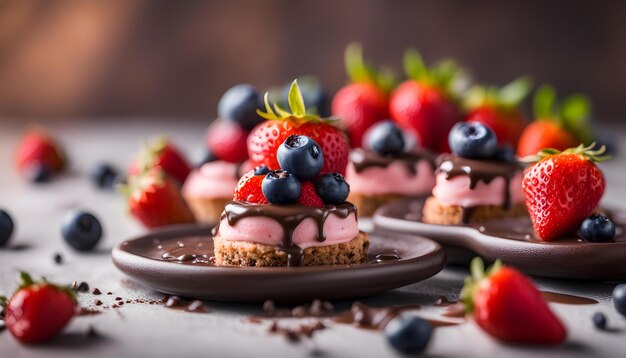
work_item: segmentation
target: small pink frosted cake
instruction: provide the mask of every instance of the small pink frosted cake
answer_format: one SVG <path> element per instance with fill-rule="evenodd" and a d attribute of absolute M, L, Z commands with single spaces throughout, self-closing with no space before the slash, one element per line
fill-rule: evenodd
<path fill-rule="evenodd" d="M 205 164 L 190 173 L 183 186 L 182 191 L 183 196 L 198 222 L 216 224 L 219 220 L 225 204 L 232 200 L 233 194 L 239 179 L 239 172 L 240 165 L 224 161 L 213 161 Z"/>
<path fill-rule="evenodd" d="M 367 150 L 357 149 L 352 151 L 347 169 L 346 180 L 350 185 L 350 195 L 349 200 L 357 205 L 361 216 L 371 216 L 379 206 L 391 200 L 406 197 L 417 197 L 429 195 L 435 184 L 434 163 L 434 156 L 426 151 L 405 152 L 392 156 L 383 156 Z"/>
<path fill-rule="evenodd" d="M 499 218 L 518 216 L 526 214 L 522 190 L 523 171 L 520 163 L 495 160 L 483 160 L 469 159 L 451 154 L 443 154 L 438 159 L 439 166 L 436 171 L 436 184 L 432 191 L 432 196 L 426 199 L 423 210 L 423 221 L 428 223 L 441 224 L 459 224 Z"/>
<path fill-rule="evenodd" d="M 214 236 L 216 264 L 246 266 L 300 266 L 353 264 L 366 262 L 369 243 L 366 234 L 360 232 L 358 227 L 356 207 L 348 202 L 338 205 L 326 205 L 322 208 L 300 205 L 279 205 L 247 203 L 234 201 L 227 204 Z"/>

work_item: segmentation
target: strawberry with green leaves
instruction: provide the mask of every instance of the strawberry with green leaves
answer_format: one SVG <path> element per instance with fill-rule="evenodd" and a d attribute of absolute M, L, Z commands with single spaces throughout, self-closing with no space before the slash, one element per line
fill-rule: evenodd
<path fill-rule="evenodd" d="M 286 111 L 276 104 L 270 105 L 267 93 L 265 97 L 266 112 L 258 111 L 259 115 L 266 119 L 265 121 L 255 127 L 250 134 L 247 141 L 249 158 L 253 167 L 265 165 L 271 170 L 281 169 L 276 156 L 279 146 L 290 136 L 296 134 L 307 136 L 318 142 L 326 158 L 321 173 L 330 173 L 337 172 L 345 175 L 350 147 L 345 134 L 329 119 L 323 119 L 315 115 L 307 114 L 301 94 L 296 79 L 292 84 L 289 95 L 289 104 L 291 112 Z"/>
<path fill-rule="evenodd" d="M 457 104 L 458 91 L 463 82 L 462 72 L 455 63 L 450 60 L 443 61 L 430 68 L 426 66 L 418 52 L 414 50 L 408 50 L 404 57 L 404 63 L 405 71 L 409 79 L 399 85 L 393 92 L 390 99 L 390 109 L 391 117 L 399 124 L 418 137 L 422 146 L 436 152 L 449 152 L 447 136 L 453 125 L 463 119 Z"/>
<path fill-rule="evenodd" d="M 48 180 L 51 174 L 56 174 L 62 172 L 68 164 L 63 150 L 57 141 L 53 138 L 51 134 L 40 128 L 32 128 L 24 135 L 19 144 L 16 155 L 16 163 L 18 171 L 29 180 L 36 182 L 43 182 Z"/>
<path fill-rule="evenodd" d="M 191 167 L 185 158 L 168 137 L 161 137 L 149 142 L 145 143 L 141 149 L 136 159 L 131 165 L 129 169 L 129 175 L 135 176 L 152 169 L 158 167 L 162 168 L 166 173 L 176 179 L 182 184 L 190 173 Z"/>
<path fill-rule="evenodd" d="M 460 296 L 467 312 L 472 315 L 477 325 L 487 333 L 499 340 L 509 343 L 516 343 L 542 345 L 554 345 L 563 343 L 567 335 L 565 327 L 558 318 L 551 310 L 540 292 L 527 277 L 515 269 L 505 266 L 498 260 L 486 273 L 483 262 L 479 257 L 473 259 L 470 266 L 471 274 L 466 280 Z"/>
<path fill-rule="evenodd" d="M 538 89 L 535 95 L 533 104 L 535 120 L 524 129 L 520 137 L 517 154 L 521 157 L 532 155 L 545 148 L 551 148 L 562 150 L 582 144 L 588 145 L 594 140 L 589 119 L 591 112 L 591 103 L 585 96 L 578 94 L 570 95 L 557 104 L 555 90 L 550 86 L 544 85 Z"/>
<path fill-rule="evenodd" d="M 466 121 L 471 122 L 478 122 L 487 126 L 493 130 L 497 136 L 499 145 L 510 145 L 516 149 L 521 133 L 526 125 L 526 121 L 520 108 L 521 103 L 529 93 L 531 88 L 531 81 L 525 77 L 521 77 L 500 88 L 496 87 L 473 86 L 465 95 Z"/>
<path fill-rule="evenodd" d="M 23 343 L 32 344 L 45 342 L 55 337 L 68 323 L 75 314 L 77 305 L 75 294 L 71 289 L 48 282 L 45 278 L 40 281 L 34 281 L 27 273 L 23 272 L 20 275 L 22 281 L 18 289 L 10 299 L 0 296 L 0 303 L 4 308 L 4 320 L 7 328 L 16 339 Z"/>
<path fill-rule="evenodd" d="M 128 177 L 128 184 L 120 187 L 120 191 L 126 196 L 130 213 L 147 227 L 152 228 L 166 225 L 195 222 L 194 218 L 191 212 L 187 206 L 180 192 L 180 184 L 175 180 L 164 172 L 163 168 L 157 167 L 137 175 Z"/>
<path fill-rule="evenodd" d="M 596 164 L 609 158 L 604 155 L 605 147 L 595 150 L 596 144 L 592 143 L 588 148 L 581 145 L 575 148 L 566 149 L 562 152 L 555 149 L 544 149 L 534 156 L 523 158 L 528 162 L 536 162 L 525 172 L 522 187 L 526 205 L 536 233 L 542 240 L 551 241 L 567 233 L 575 232 L 580 226 L 581 222 L 592 214 L 597 208 L 605 189 L 605 178 Z"/>
<path fill-rule="evenodd" d="M 345 59 L 346 70 L 351 82 L 339 90 L 333 98 L 331 110 L 333 115 L 339 119 L 349 136 L 352 147 L 362 147 L 362 138 L 366 130 L 375 123 L 389 117 L 388 101 L 390 92 L 394 83 L 393 75 L 387 70 L 379 72 L 364 62 L 360 45 L 351 43 L 346 50 Z"/>

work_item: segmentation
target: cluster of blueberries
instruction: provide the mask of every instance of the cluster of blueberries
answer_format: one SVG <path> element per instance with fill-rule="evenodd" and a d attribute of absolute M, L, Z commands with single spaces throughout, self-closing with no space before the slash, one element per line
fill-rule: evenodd
<path fill-rule="evenodd" d="M 93 215 L 87 212 L 81 211 L 68 214 L 64 220 L 61 227 L 61 233 L 63 238 L 70 246 L 79 251 L 88 251 L 94 248 L 97 244 L 102 236 L 102 227 L 98 219 Z M 4 210 L 0 210 L 0 247 L 6 246 L 13 234 L 15 225 L 10 215 Z"/>
<path fill-rule="evenodd" d="M 324 164 L 324 156 L 319 144 L 309 137 L 301 135 L 292 135 L 283 142 L 277 151 L 277 159 L 281 169 L 271 171 L 266 167 L 260 167 L 256 169 L 255 175 L 266 175 L 262 182 L 262 191 L 267 200 L 273 204 L 292 204 L 297 202 L 301 195 L 302 182 L 311 181 L 314 185 L 317 194 L 325 204 L 338 205 L 342 203 L 347 199 L 349 192 L 349 186 L 340 173 L 332 173 L 320 174 Z"/>

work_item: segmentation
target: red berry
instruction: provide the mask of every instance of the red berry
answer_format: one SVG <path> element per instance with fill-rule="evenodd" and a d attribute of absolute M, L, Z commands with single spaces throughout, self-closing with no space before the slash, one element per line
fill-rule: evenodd
<path fill-rule="evenodd" d="M 187 223 L 195 221 L 180 192 L 180 184 L 167 175 L 161 168 L 156 168 L 136 176 L 129 176 L 128 185 L 122 188 L 127 197 L 128 203 L 131 214 L 149 228 L 180 223 Z"/>
<path fill-rule="evenodd" d="M 249 132 L 236 122 L 227 120 L 217 119 L 208 127 L 206 135 L 206 142 L 208 147 L 216 157 L 222 160 L 235 163 L 241 163 L 248 159 L 248 155 L 246 146 L 246 142 Z"/>
<path fill-rule="evenodd" d="M 20 141 L 16 155 L 16 164 L 18 169 L 22 174 L 30 166 L 35 164 L 44 165 L 49 168 L 52 172 L 57 173 L 62 171 L 66 165 L 66 160 L 61 148 L 55 140 L 47 133 L 42 130 L 37 129 L 35 130 L 29 130 Z"/>
<path fill-rule="evenodd" d="M 182 184 L 186 179 L 190 172 L 191 168 L 188 162 L 180 152 L 168 138 L 162 137 L 144 145 L 135 161 L 131 165 L 129 172 L 129 176 L 137 176 L 144 172 L 158 167 L 163 169 L 167 174 L 176 179 Z"/>
<path fill-rule="evenodd" d="M 542 295 L 528 278 L 516 270 L 508 267 L 501 267 L 499 261 L 485 274 L 481 258 L 475 258 L 472 262 L 472 279 L 468 280 L 461 293 L 461 298 L 466 305 L 468 311 L 473 313 L 474 320 L 484 331 L 496 338 L 505 342 L 516 343 L 551 345 L 562 343 L 566 337 L 566 329 L 558 318 L 550 309 Z"/>
<path fill-rule="evenodd" d="M 362 138 L 366 130 L 379 121 L 389 117 L 388 103 L 388 99 L 386 94 L 372 83 L 352 83 L 340 89 L 334 97 L 332 103 L 332 114 L 339 119 L 349 136 L 352 147 L 362 147 Z"/>
<path fill-rule="evenodd" d="M 539 161 L 526 171 L 523 181 L 523 190 L 527 207 L 537 235 L 545 241 L 551 241 L 562 235 L 572 232 L 578 229 L 582 221 L 595 211 L 605 190 L 605 180 L 603 174 L 593 162 L 605 159 L 597 156 L 603 154 L 603 150 L 593 152 L 592 147 L 584 148 L 580 146 L 563 152 L 553 151 L 547 151 Z"/>
<path fill-rule="evenodd" d="M 559 150 L 563 150 L 577 146 L 580 142 L 557 123 L 550 120 L 537 120 L 530 124 L 522 131 L 519 142 L 517 152 L 518 156 L 523 157 L 536 154 L 541 150 L 545 148 L 553 148 Z"/>
<path fill-rule="evenodd" d="M 499 145 L 509 144 L 516 148 L 525 125 L 525 119 L 518 110 L 506 111 L 490 106 L 481 106 L 473 110 L 467 115 L 466 120 L 469 122 L 478 122 L 487 126 L 495 132 Z"/>
<path fill-rule="evenodd" d="M 243 176 L 241 177 L 235 190 L 233 199 L 237 201 L 242 201 L 251 203 L 266 204 L 270 203 L 265 197 L 262 191 L 261 186 L 263 179 L 266 175 L 255 175 L 255 170 L 251 170 Z"/>
<path fill-rule="evenodd" d="M 34 283 L 28 274 L 22 273 L 23 282 L 19 289 L 8 302 L 5 311 L 5 322 L 8 329 L 15 338 L 24 343 L 39 343 L 47 341 L 53 338 L 64 328 L 74 315 L 76 306 L 75 296 L 68 289 L 43 281 Z"/>
<path fill-rule="evenodd" d="M 297 204 L 307 206 L 323 208 L 324 204 L 321 198 L 316 194 L 315 186 L 309 181 L 301 183 L 301 193 L 300 197 L 297 202 Z"/>

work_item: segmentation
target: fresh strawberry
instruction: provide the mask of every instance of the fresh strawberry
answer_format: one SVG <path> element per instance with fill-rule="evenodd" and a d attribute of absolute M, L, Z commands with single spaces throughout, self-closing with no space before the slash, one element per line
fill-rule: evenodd
<path fill-rule="evenodd" d="M 240 163 L 245 161 L 248 157 L 246 143 L 249 132 L 236 122 L 228 120 L 217 119 L 208 127 L 206 134 L 206 142 L 209 149 L 218 159 L 235 163 Z"/>
<path fill-rule="evenodd" d="M 528 94 L 531 88 L 531 84 L 528 79 L 521 77 L 500 88 L 494 87 L 490 87 L 476 86 L 470 89 L 465 96 L 465 105 L 467 112 L 466 120 L 472 122 L 479 122 L 491 128 L 495 133 L 498 139 L 498 144 L 503 145 L 508 144 L 516 148 L 521 134 L 525 126 L 526 121 L 520 109 L 520 104 Z"/>
<path fill-rule="evenodd" d="M 242 201 L 251 203 L 266 204 L 270 203 L 265 197 L 262 191 L 261 186 L 263 179 L 266 175 L 256 175 L 255 170 L 251 170 L 241 177 L 235 190 L 233 199 L 237 201 Z"/>
<path fill-rule="evenodd" d="M 30 129 L 20 141 L 16 155 L 16 164 L 20 173 L 23 173 L 32 165 L 38 164 L 47 166 L 53 173 L 60 173 L 66 166 L 66 159 L 62 149 L 50 134 L 41 129 Z"/>
<path fill-rule="evenodd" d="M 27 273 L 21 272 L 22 281 L 18 289 L 8 301 L 4 297 L 0 297 L 0 303 L 5 307 L 4 320 L 7 328 L 16 339 L 23 343 L 39 343 L 47 341 L 56 336 L 67 324 L 75 314 L 77 304 L 74 292 L 70 289 L 49 283 L 45 279 L 35 283 Z"/>
<path fill-rule="evenodd" d="M 267 93 L 265 99 L 266 113 L 259 111 L 259 115 L 268 119 L 255 127 L 248 138 L 248 153 L 253 166 L 267 165 L 270 170 L 280 169 L 276 156 L 277 149 L 289 136 L 296 134 L 308 136 L 318 143 L 323 151 L 325 160 L 322 173 L 338 172 L 344 174 L 347 165 L 350 147 L 344 133 L 329 120 L 321 119 L 314 115 L 307 114 L 300 92 L 297 85 L 297 81 L 293 81 L 289 97 L 289 104 L 293 113 L 288 112 L 276 105 L 272 108 L 269 103 Z"/>
<path fill-rule="evenodd" d="M 180 192 L 180 184 L 169 176 L 159 167 L 152 169 L 137 176 L 131 176 L 128 180 L 128 185 L 122 187 L 121 190 L 127 197 L 130 212 L 147 227 L 151 228 L 165 225 L 194 222 L 194 218 L 187 206 Z"/>
<path fill-rule="evenodd" d="M 588 99 L 581 95 L 572 95 L 567 97 L 560 103 L 556 103 L 556 93 L 552 87 L 544 85 L 537 90 L 534 99 L 534 113 L 536 120 L 525 128 L 520 137 L 518 148 L 518 156 L 523 157 L 535 154 L 545 148 L 551 148 L 562 150 L 582 144 L 587 145 L 593 141 L 589 120 L 591 112 L 591 105 Z"/>
<path fill-rule="evenodd" d="M 472 313 L 475 321 L 485 332 L 498 339 L 506 342 L 545 345 L 553 345 L 562 343 L 566 338 L 566 329 L 558 318 L 551 310 L 542 295 L 528 278 L 517 270 L 502 265 L 499 259 L 486 273 L 482 260 L 477 257 L 471 261 L 471 277 L 468 277 L 461 293 L 461 299 L 464 303 L 467 312 Z"/>
<path fill-rule="evenodd" d="M 388 104 L 388 93 L 393 85 L 393 78 L 388 71 L 379 73 L 363 62 L 361 46 L 352 43 L 346 50 L 345 60 L 346 70 L 352 82 L 340 89 L 333 98 L 331 109 L 333 116 L 337 117 L 349 135 L 351 147 L 362 147 L 362 136 L 368 128 L 376 122 L 389 117 Z"/>
<path fill-rule="evenodd" d="M 522 189 L 525 196 L 525 200 L 535 231 L 540 238 L 546 241 L 551 241 L 564 234 L 575 231 L 584 219 L 591 215 L 597 207 L 605 188 L 605 181 L 602 171 L 594 164 L 609 158 L 601 156 L 605 151 L 604 145 L 598 150 L 594 150 L 594 143 L 588 147 L 580 146 L 568 149 L 562 152 L 554 149 L 544 149 L 534 156 L 524 158 L 525 161 L 538 162 L 527 170 L 524 176 Z"/>
<path fill-rule="evenodd" d="M 149 143 L 145 143 L 140 152 L 137 158 L 131 165 L 129 169 L 129 176 L 135 176 L 139 175 L 143 172 L 158 167 L 162 168 L 166 173 L 176 179 L 183 184 L 191 170 L 189 163 L 169 139 L 165 137 L 161 137 Z"/>
<path fill-rule="evenodd" d="M 457 105 L 454 93 L 461 82 L 460 69 L 451 61 L 444 61 L 430 69 L 426 67 L 419 54 L 415 50 L 410 50 L 405 54 L 404 63 L 406 72 L 409 79 L 398 86 L 391 95 L 390 102 L 390 115 L 402 126 L 420 139 L 421 146 L 437 152 L 449 152 L 447 135 L 454 124 L 463 118 Z"/>
<path fill-rule="evenodd" d="M 297 204 L 307 206 L 323 208 L 324 204 L 321 198 L 316 194 L 315 186 L 309 181 L 301 183 L 301 192 L 300 197 L 297 202 Z"/>

